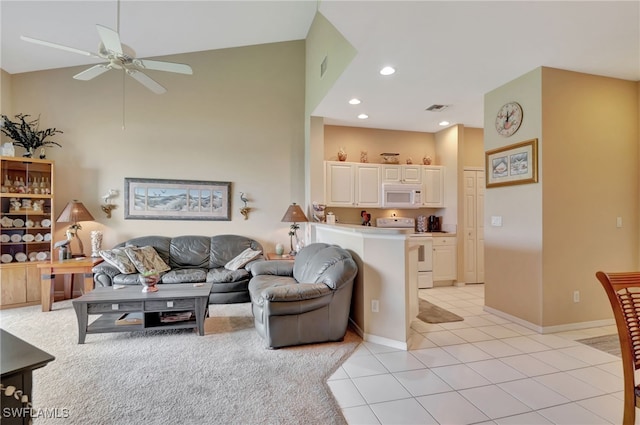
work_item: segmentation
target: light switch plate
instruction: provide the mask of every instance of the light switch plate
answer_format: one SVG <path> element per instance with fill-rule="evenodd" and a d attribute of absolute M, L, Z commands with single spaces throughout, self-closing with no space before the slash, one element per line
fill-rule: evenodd
<path fill-rule="evenodd" d="M 622 222 L 622 217 L 617 217 L 616 220 L 616 226 L 617 228 L 621 228 L 623 227 Z"/>
<path fill-rule="evenodd" d="M 496 227 L 501 227 L 502 225 L 502 216 L 491 216 L 491 226 Z"/>

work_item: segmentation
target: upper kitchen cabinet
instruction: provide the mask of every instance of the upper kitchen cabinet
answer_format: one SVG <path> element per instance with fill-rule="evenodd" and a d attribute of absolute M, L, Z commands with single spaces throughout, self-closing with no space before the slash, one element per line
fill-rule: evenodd
<path fill-rule="evenodd" d="M 381 190 L 382 176 L 381 165 L 377 164 L 361 163 L 353 163 L 334 161 L 325 161 L 325 201 L 327 206 L 342 207 L 364 207 L 375 208 L 381 206 Z"/>
<path fill-rule="evenodd" d="M 445 207 L 444 194 L 444 176 L 445 170 L 444 166 L 422 166 L 422 180 L 424 189 L 423 198 L 423 205 L 430 208 L 441 207 Z"/>
<path fill-rule="evenodd" d="M 422 166 L 418 165 L 390 165 L 384 164 L 382 166 L 383 182 L 388 183 L 407 183 L 418 184 L 422 183 Z"/>

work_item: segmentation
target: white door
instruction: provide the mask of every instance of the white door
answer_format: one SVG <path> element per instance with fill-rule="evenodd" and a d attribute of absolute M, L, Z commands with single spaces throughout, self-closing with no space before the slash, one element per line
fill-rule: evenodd
<path fill-rule="evenodd" d="M 480 170 L 464 170 L 464 273 L 465 283 L 479 283 L 484 282 L 484 205 L 485 179 L 484 172 Z"/>

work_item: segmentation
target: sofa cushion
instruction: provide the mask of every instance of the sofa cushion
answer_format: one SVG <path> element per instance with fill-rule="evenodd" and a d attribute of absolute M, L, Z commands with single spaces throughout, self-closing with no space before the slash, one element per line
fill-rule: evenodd
<path fill-rule="evenodd" d="M 139 273 L 135 273 L 133 274 L 119 274 L 113 277 L 112 282 L 113 285 L 119 284 L 122 285 L 141 285 L 139 279 L 140 274 Z"/>
<path fill-rule="evenodd" d="M 111 250 L 103 250 L 99 251 L 99 255 L 108 263 L 112 265 L 118 269 L 121 273 L 126 274 L 130 274 L 138 272 L 136 268 L 125 252 L 124 248 L 115 248 Z"/>
<path fill-rule="evenodd" d="M 205 282 L 207 274 L 207 271 L 204 269 L 198 269 L 191 268 L 187 269 L 180 269 L 172 270 L 168 272 L 162 276 L 162 283 L 172 284 L 177 283 L 188 283 Z"/>
<path fill-rule="evenodd" d="M 234 258 L 225 264 L 225 268 L 229 270 L 237 270 L 256 258 L 262 253 L 258 250 L 252 250 L 251 248 L 247 248 L 239 254 Z"/>
<path fill-rule="evenodd" d="M 255 250 L 262 250 L 262 246 L 257 241 L 243 236 L 235 235 L 215 235 L 210 238 L 210 255 L 208 269 L 214 269 L 220 267 L 224 267 L 224 265 L 236 257 L 241 252 L 248 248 Z"/>
<path fill-rule="evenodd" d="M 223 267 L 218 267 L 220 268 L 210 269 L 208 272 L 206 278 L 206 282 L 211 283 L 222 283 L 238 281 L 249 277 L 249 273 L 246 269 L 230 270 Z"/>
<path fill-rule="evenodd" d="M 170 263 L 168 263 L 171 268 L 198 268 L 207 269 L 208 268 L 210 254 L 211 238 L 204 236 L 179 236 L 172 238 L 170 245 Z"/>
<path fill-rule="evenodd" d="M 154 271 L 160 273 L 171 269 L 166 263 L 165 263 L 152 246 L 146 246 L 144 247 L 129 247 L 125 248 L 125 252 L 140 273 L 145 273 L 150 271 Z"/>

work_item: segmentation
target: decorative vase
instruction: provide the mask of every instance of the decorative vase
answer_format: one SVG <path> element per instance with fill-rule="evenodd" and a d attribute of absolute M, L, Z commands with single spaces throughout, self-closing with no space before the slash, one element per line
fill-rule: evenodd
<path fill-rule="evenodd" d="M 41 147 L 40 151 L 39 156 L 40 159 L 44 159 L 46 158 L 46 154 L 45 147 Z"/>
<path fill-rule="evenodd" d="M 341 161 L 346 161 L 347 157 L 347 154 L 344 148 L 342 147 L 340 147 L 337 154 L 338 156 L 338 160 Z"/>
<path fill-rule="evenodd" d="M 360 162 L 363 163 L 368 163 L 368 152 L 366 151 L 361 151 L 360 156 Z"/>
<path fill-rule="evenodd" d="M 141 292 L 154 292 L 158 291 L 157 284 L 160 278 L 159 274 L 155 273 L 156 274 L 140 274 L 139 279 L 140 282 L 144 287 Z"/>
<path fill-rule="evenodd" d="M 103 235 L 101 231 L 95 230 L 90 232 L 91 242 L 92 252 L 91 257 L 100 257 L 99 251 L 101 250 L 101 246 L 102 240 Z"/>
<path fill-rule="evenodd" d="M 427 155 L 423 157 L 423 164 L 426 165 L 430 165 L 432 163 L 432 159 L 431 156 Z"/>
<path fill-rule="evenodd" d="M 31 158 L 33 156 L 34 150 L 33 148 L 28 148 L 24 154 L 22 156 L 27 158 Z"/>
<path fill-rule="evenodd" d="M 275 251 L 277 255 L 282 255 L 284 252 L 284 247 L 281 243 L 277 243 L 275 247 Z"/>

